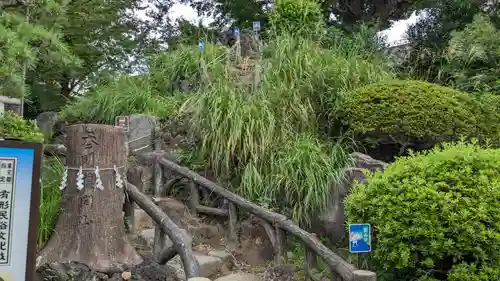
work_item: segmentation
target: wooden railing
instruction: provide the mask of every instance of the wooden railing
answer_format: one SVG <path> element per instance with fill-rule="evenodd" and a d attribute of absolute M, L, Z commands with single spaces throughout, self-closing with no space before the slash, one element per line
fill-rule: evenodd
<path fill-rule="evenodd" d="M 170 170 L 189 180 L 190 197 L 188 207 L 193 214 L 200 213 L 228 217 L 229 222 L 228 237 L 233 238 L 237 237 L 236 229 L 237 221 L 237 208 L 241 208 L 250 212 L 260 218 L 273 247 L 275 255 L 275 263 L 281 264 L 286 261 L 286 234 L 291 234 L 298 238 L 305 246 L 306 253 L 306 262 L 304 270 L 309 278 L 313 280 L 322 280 L 320 276 L 313 269 L 318 257 L 322 258 L 329 268 L 335 280 L 348 281 L 375 281 L 377 276 L 374 272 L 357 269 L 327 247 L 314 235 L 302 229 L 288 218 L 284 216 L 261 207 L 235 194 L 194 172 L 167 159 L 165 152 L 157 151 L 149 155 L 154 162 L 155 170 L 155 196 L 164 196 L 167 192 L 161 188 L 169 186 L 181 178 L 175 178 L 165 185 L 162 185 L 163 175 L 163 168 Z M 200 193 L 213 193 L 228 200 L 228 208 L 222 209 L 200 205 Z M 164 235 L 168 228 L 160 227 L 157 233 Z M 162 262 L 170 258 L 165 254 Z"/>
<path fill-rule="evenodd" d="M 187 279 L 200 276 L 200 267 L 196 258 L 194 257 L 192 247 L 192 239 L 190 235 L 173 221 L 150 199 L 144 194 L 132 183 L 128 182 L 126 188 L 127 199 L 125 201 L 125 217 L 133 218 L 135 209 L 134 202 L 149 215 L 155 224 L 154 247 L 152 248 L 158 262 L 163 265 L 178 254 L 183 264 L 185 273 Z M 165 249 L 165 234 L 169 237 L 173 245 Z"/>

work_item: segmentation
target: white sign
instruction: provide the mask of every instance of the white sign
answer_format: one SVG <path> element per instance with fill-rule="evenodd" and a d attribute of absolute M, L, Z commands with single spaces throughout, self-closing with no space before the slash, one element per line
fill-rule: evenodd
<path fill-rule="evenodd" d="M 125 132 L 128 132 L 129 130 L 129 125 L 130 127 L 129 120 L 129 116 L 117 116 L 115 119 L 115 126 L 118 127 L 123 128 Z"/>
<path fill-rule="evenodd" d="M 253 24 L 253 31 L 256 33 L 260 32 L 261 27 L 260 22 L 261 21 L 254 21 Z"/>
<path fill-rule="evenodd" d="M 30 143 L 19 141 L 0 141 L 0 280 L 7 281 L 34 281 L 36 258 L 37 224 L 39 215 L 40 185 L 40 178 L 42 154 L 42 143 Z"/>
<path fill-rule="evenodd" d="M 15 194 L 16 162 L 17 159 L 13 158 L 1 157 L 0 160 L 0 265 L 8 265 L 10 264 L 12 236 L 12 225 L 13 195 Z"/>

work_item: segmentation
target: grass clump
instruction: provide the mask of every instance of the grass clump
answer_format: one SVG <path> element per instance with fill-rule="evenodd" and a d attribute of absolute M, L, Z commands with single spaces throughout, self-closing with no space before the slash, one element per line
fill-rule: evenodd
<path fill-rule="evenodd" d="M 57 157 L 44 158 L 42 172 L 41 196 L 40 209 L 40 218 L 38 226 L 37 245 L 39 249 L 43 247 L 50 237 L 57 222 L 60 210 L 61 196 L 59 187 L 64 171 L 64 163 Z"/>
<path fill-rule="evenodd" d="M 283 146 L 269 154 L 265 162 L 252 161 L 244 168 L 240 190 L 248 198 L 255 201 L 268 200 L 266 207 L 274 206 L 297 222 L 303 225 L 310 225 L 312 221 L 312 215 L 324 210 L 332 198 L 332 185 L 341 182 L 345 177 L 344 169 L 351 164 L 350 157 L 341 143 L 329 145 L 321 141 L 316 137 L 311 135 L 298 135 L 285 142 Z"/>
<path fill-rule="evenodd" d="M 131 77 L 123 76 L 117 80 L 96 88 L 82 97 L 77 98 L 75 101 L 67 105 L 61 112 L 61 118 L 71 123 L 75 122 L 103 124 L 114 124 L 115 116 L 137 114 L 149 114 L 162 117 L 172 115 L 182 103 L 183 95 L 178 95 L 166 97 L 162 96 L 156 92 L 152 84 L 147 76 L 137 77 Z"/>
<path fill-rule="evenodd" d="M 223 46 L 212 44 L 205 44 L 203 53 L 201 55 L 198 48 L 186 45 L 179 45 L 173 50 L 157 56 L 150 60 L 149 73 L 149 78 L 152 86 L 157 93 L 163 96 L 172 95 L 177 92 L 176 83 L 180 80 L 185 80 L 194 93 L 201 85 L 202 78 L 204 70 L 213 74 L 216 73 L 220 74 L 224 72 L 226 67 L 224 59 L 226 55 L 226 50 Z M 200 60 L 201 56 L 209 63 L 202 65 Z"/>

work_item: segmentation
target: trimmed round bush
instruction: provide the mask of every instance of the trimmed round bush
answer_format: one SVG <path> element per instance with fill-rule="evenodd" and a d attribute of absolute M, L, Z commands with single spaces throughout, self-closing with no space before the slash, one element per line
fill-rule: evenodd
<path fill-rule="evenodd" d="M 443 147 L 401 158 L 386 168 L 385 172 L 377 172 L 369 174 L 364 185 L 356 184 L 345 202 L 348 223 L 370 223 L 374 230 L 374 240 L 373 251 L 370 255 L 374 269 L 379 271 L 380 280 L 415 280 L 419 277 L 426 278 L 421 280 L 456 280 L 463 270 L 463 263 L 474 264 L 474 268 L 498 267 L 500 259 L 500 149 L 480 148 L 477 144 L 460 143 L 453 145 L 444 143 Z M 446 275 L 458 264 L 462 269 L 456 268 L 450 278 Z"/>
<path fill-rule="evenodd" d="M 348 127 L 347 131 L 355 135 L 365 143 L 371 143 L 377 145 L 383 143 L 394 143 L 401 146 L 403 150 L 408 147 L 414 147 L 418 143 L 433 144 L 445 141 L 457 140 L 461 136 L 477 136 L 488 128 L 481 128 L 481 116 L 478 102 L 469 94 L 434 84 L 418 81 L 393 80 L 386 82 L 381 82 L 362 87 L 346 95 L 342 102 L 341 109 L 342 123 Z"/>

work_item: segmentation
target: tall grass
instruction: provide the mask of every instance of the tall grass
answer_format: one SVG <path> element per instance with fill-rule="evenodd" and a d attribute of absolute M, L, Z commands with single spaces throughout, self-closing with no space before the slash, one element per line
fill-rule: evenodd
<path fill-rule="evenodd" d="M 38 228 L 37 243 L 37 247 L 40 248 L 46 243 L 53 231 L 59 215 L 61 199 L 61 196 L 59 187 L 64 170 L 64 164 L 61 159 L 54 157 L 45 158 L 43 162 L 40 209 L 40 216 Z"/>
<path fill-rule="evenodd" d="M 318 128 L 333 126 L 320 117 L 336 113 L 336 102 L 339 96 L 357 87 L 392 77 L 391 72 L 377 61 L 372 61 L 356 51 L 350 53 L 343 49 L 326 49 L 316 40 L 284 34 L 277 37 L 266 46 L 261 63 L 262 71 L 260 84 L 252 92 L 240 86 L 237 77 L 240 73 L 227 70 L 210 74 L 211 83 L 188 100 L 182 109 L 191 112 L 191 131 L 201 137 L 200 152 L 219 178 L 230 179 L 239 186 L 238 190 L 248 198 L 289 213 L 294 220 L 302 224 L 309 224 L 313 216 L 324 209 L 332 193 L 332 187 L 342 180 L 343 170 L 350 163 L 346 147 L 341 144 L 328 144 L 320 140 L 323 132 Z"/>
<path fill-rule="evenodd" d="M 173 114 L 181 104 L 183 99 L 183 95 L 167 96 L 166 98 L 156 91 L 148 76 L 132 77 L 123 76 L 108 85 L 104 85 L 95 89 L 66 106 L 61 113 L 61 117 L 67 121 L 72 122 L 113 124 L 116 116 L 125 115 L 130 115 L 135 113 L 148 114 L 159 116 L 168 116 Z"/>

